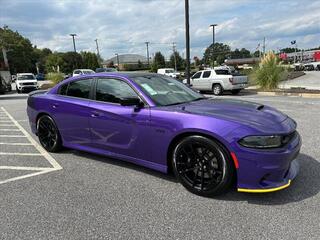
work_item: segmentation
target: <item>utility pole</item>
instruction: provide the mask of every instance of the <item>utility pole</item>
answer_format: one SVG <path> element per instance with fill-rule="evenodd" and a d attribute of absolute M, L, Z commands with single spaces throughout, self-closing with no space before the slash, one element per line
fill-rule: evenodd
<path fill-rule="evenodd" d="M 263 57 L 265 54 L 265 38 L 264 36 L 263 43 Z"/>
<path fill-rule="evenodd" d="M 176 56 L 176 50 L 175 46 L 176 48 L 175 44 L 177 43 L 173 42 L 172 45 L 173 51 L 174 61 L 174 65 L 175 73 L 177 71 L 177 67 Z"/>
<path fill-rule="evenodd" d="M 215 27 L 218 25 L 216 24 L 211 24 L 210 27 L 212 27 L 213 34 L 212 37 L 212 62 L 214 68 L 214 51 L 215 37 Z"/>
<path fill-rule="evenodd" d="M 100 60 L 100 54 L 99 50 L 98 39 L 93 40 L 96 42 L 96 48 L 98 57 Z"/>
<path fill-rule="evenodd" d="M 119 71 L 119 57 L 118 53 L 115 53 L 115 54 L 117 58 L 117 65 Z"/>
<path fill-rule="evenodd" d="M 190 85 L 190 42 L 189 25 L 189 0 L 185 0 L 185 28 L 186 46 L 186 74 L 187 84 Z"/>
<path fill-rule="evenodd" d="M 73 42 L 74 52 L 76 52 L 75 40 L 75 36 L 77 36 L 77 35 L 73 33 L 74 34 L 70 34 L 71 38 L 72 36 Z"/>
<path fill-rule="evenodd" d="M 148 66 L 150 66 L 149 55 L 149 43 L 151 42 L 146 41 L 145 44 L 146 44 L 147 54 L 147 58 Z"/>

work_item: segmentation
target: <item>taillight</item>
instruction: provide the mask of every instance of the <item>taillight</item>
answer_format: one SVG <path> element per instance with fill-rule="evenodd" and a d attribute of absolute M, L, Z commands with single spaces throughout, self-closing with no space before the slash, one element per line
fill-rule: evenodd
<path fill-rule="evenodd" d="M 234 81 L 233 83 L 234 79 L 235 78 L 229 78 L 229 82 L 232 84 L 234 84 Z"/>

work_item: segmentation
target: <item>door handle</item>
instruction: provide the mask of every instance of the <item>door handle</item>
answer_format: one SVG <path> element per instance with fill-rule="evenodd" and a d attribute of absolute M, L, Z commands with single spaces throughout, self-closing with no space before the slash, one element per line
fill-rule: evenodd
<path fill-rule="evenodd" d="M 56 103 L 52 105 L 52 108 L 56 109 L 59 105 L 60 104 L 56 104 Z"/>
<path fill-rule="evenodd" d="M 91 113 L 91 117 L 98 117 L 102 115 L 100 112 L 94 111 Z"/>

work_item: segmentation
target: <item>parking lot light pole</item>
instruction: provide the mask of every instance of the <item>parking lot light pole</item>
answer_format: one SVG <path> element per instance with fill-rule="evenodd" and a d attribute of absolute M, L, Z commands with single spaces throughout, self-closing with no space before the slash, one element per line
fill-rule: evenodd
<path fill-rule="evenodd" d="M 212 62 L 214 68 L 214 51 L 215 37 L 215 27 L 218 25 L 216 24 L 211 24 L 210 27 L 212 27 Z"/>
<path fill-rule="evenodd" d="M 149 59 L 150 61 L 149 56 L 149 43 L 151 42 L 146 41 L 145 44 L 146 44 L 147 54 L 147 58 L 148 68 L 150 66 L 150 62 Z"/>
<path fill-rule="evenodd" d="M 115 54 L 117 58 L 117 65 L 119 71 L 119 57 L 118 53 L 115 53 Z"/>
<path fill-rule="evenodd" d="M 73 33 L 74 34 L 70 34 L 71 38 L 72 36 L 73 42 L 74 52 L 76 52 L 75 40 L 75 36 L 77 36 L 77 35 Z"/>
<path fill-rule="evenodd" d="M 186 46 L 186 74 L 187 84 L 191 85 L 190 84 L 190 43 L 189 26 L 189 0 L 185 0 L 185 28 Z"/>

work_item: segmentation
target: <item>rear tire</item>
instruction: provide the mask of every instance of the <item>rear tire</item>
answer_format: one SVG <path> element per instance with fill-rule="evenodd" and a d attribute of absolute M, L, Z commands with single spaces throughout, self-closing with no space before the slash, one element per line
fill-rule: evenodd
<path fill-rule="evenodd" d="M 237 89 L 235 90 L 231 90 L 232 95 L 236 95 L 240 93 L 241 89 Z"/>
<path fill-rule="evenodd" d="M 212 91 L 214 95 L 221 95 L 223 93 L 223 89 L 221 85 L 219 84 L 214 84 L 212 87 Z"/>
<path fill-rule="evenodd" d="M 62 146 L 62 140 L 58 129 L 54 121 L 51 117 L 47 115 L 43 115 L 38 119 L 37 124 L 37 131 L 39 140 L 41 144 L 47 151 L 52 152 L 57 152 L 61 150 Z"/>
<path fill-rule="evenodd" d="M 194 135 L 195 136 L 190 136 L 183 139 L 178 143 L 174 149 L 172 157 L 173 170 L 178 180 L 186 189 L 195 194 L 202 196 L 213 196 L 221 194 L 231 188 L 235 174 L 235 168 L 226 149 L 219 143 L 206 137 Z"/>

